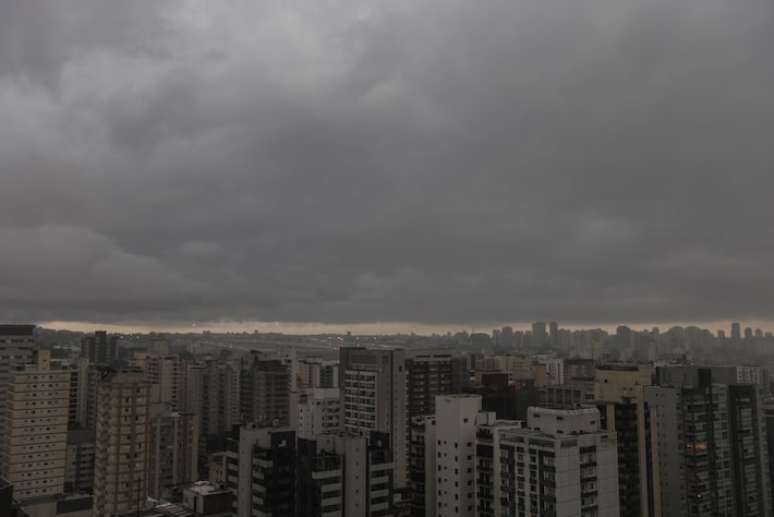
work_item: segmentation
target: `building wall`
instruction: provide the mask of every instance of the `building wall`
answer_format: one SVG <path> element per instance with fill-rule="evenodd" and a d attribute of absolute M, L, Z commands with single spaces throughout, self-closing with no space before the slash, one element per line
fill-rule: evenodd
<path fill-rule="evenodd" d="M 41 363 L 40 367 L 14 373 L 7 391 L 6 425 L 2 448 L 3 468 L 0 476 L 14 484 L 15 499 L 22 501 L 36 497 L 63 494 L 64 488 L 69 401 L 70 372 L 65 370 L 49 370 Z"/>
<path fill-rule="evenodd" d="M 108 374 L 101 380 L 97 389 L 97 407 L 95 467 L 94 504 L 96 515 L 108 516 L 114 513 L 137 511 L 144 507 L 147 494 L 147 483 L 150 446 L 150 419 L 151 385 L 140 372 L 120 372 Z"/>
<path fill-rule="evenodd" d="M 475 492 L 475 458 L 476 422 L 477 416 L 481 409 L 482 399 L 480 395 L 438 395 L 436 399 L 436 426 L 435 431 L 436 437 L 436 484 L 437 502 L 432 509 L 427 507 L 428 515 L 450 515 L 471 516 L 475 514 L 476 499 Z"/>
<path fill-rule="evenodd" d="M 341 391 L 344 429 L 351 432 L 366 434 L 374 430 L 389 434 L 391 441 L 390 447 L 394 454 L 396 485 L 401 489 L 407 487 L 408 462 L 408 452 L 407 383 L 405 364 L 405 352 L 401 350 L 373 350 L 362 348 L 341 347 L 340 352 L 340 387 Z"/>

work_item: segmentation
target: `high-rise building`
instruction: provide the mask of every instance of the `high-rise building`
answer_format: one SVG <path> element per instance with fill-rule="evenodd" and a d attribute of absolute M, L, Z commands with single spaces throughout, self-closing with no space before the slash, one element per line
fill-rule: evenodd
<path fill-rule="evenodd" d="M 768 450 L 760 387 L 749 385 L 729 385 L 713 383 L 712 369 L 696 368 L 695 375 L 685 377 L 685 384 L 646 387 L 646 398 L 658 422 L 658 434 L 654 437 L 653 462 L 661 473 L 654 504 L 663 517 L 687 516 L 692 517 L 721 515 L 760 516 L 771 514 L 771 484 L 768 474 Z"/>
<path fill-rule="evenodd" d="M 91 335 L 83 336 L 81 343 L 81 357 L 87 359 L 94 364 L 111 365 L 119 358 L 118 340 L 118 336 L 114 335 L 108 335 L 106 331 L 98 331 Z"/>
<path fill-rule="evenodd" d="M 199 420 L 199 433 L 202 438 L 213 435 L 231 431 L 235 425 L 240 424 L 240 369 L 231 364 L 214 361 L 208 361 L 201 363 L 187 363 L 186 382 L 186 402 L 184 406 L 185 411 L 195 413 Z"/>
<path fill-rule="evenodd" d="M 461 393 L 467 376 L 467 363 L 466 358 L 448 353 L 441 353 L 429 351 L 415 351 L 407 355 L 406 362 L 406 367 L 408 379 L 408 418 L 417 416 L 434 414 L 436 396 L 446 394 Z"/>
<path fill-rule="evenodd" d="M 148 354 L 135 361 L 137 365 L 144 371 L 147 381 L 158 386 L 159 397 L 157 401 L 168 405 L 174 410 L 183 410 L 187 401 L 186 394 L 187 385 L 186 380 L 186 362 L 177 355 L 171 354 L 161 356 Z"/>
<path fill-rule="evenodd" d="M 18 368 L 31 363 L 35 352 L 38 348 L 35 337 L 35 325 L 0 325 L 0 442 L 7 435 L 5 418 L 7 399 L 10 389 L 9 385 L 14 371 Z M 0 456 L 0 473 L 4 467 L 2 454 Z"/>
<path fill-rule="evenodd" d="M 338 361 L 329 361 L 317 358 L 302 359 L 298 361 L 298 366 L 299 388 L 338 388 Z"/>
<path fill-rule="evenodd" d="M 306 390 L 303 394 L 298 406 L 298 436 L 308 439 L 314 439 L 318 434 L 336 432 L 341 429 L 341 419 L 342 413 L 341 409 L 340 390 L 336 388 L 318 388 Z"/>
<path fill-rule="evenodd" d="M 546 323 L 541 321 L 532 323 L 532 337 L 531 344 L 532 346 L 541 347 L 547 343 L 548 339 L 546 331 Z"/>
<path fill-rule="evenodd" d="M 652 383 L 652 371 L 651 367 L 625 366 L 601 366 L 597 367 L 595 375 L 595 404 L 600 414 L 600 429 L 616 433 L 618 452 L 618 470 L 619 505 L 623 515 L 648 517 L 652 511 L 653 487 L 658 484 L 659 471 L 653 467 L 650 461 L 653 433 L 650 410 L 645 398 L 644 388 Z"/>
<path fill-rule="evenodd" d="M 322 434 L 315 440 L 298 440 L 297 515 L 315 517 L 342 517 L 351 515 L 375 517 L 380 516 L 390 517 L 397 514 L 394 480 L 394 465 L 389 447 L 390 437 L 383 433 L 373 432 L 367 437 L 344 434 Z"/>
<path fill-rule="evenodd" d="M 152 418 L 150 433 L 150 446 L 148 476 L 148 496 L 158 499 L 163 498 L 174 499 L 182 486 L 192 483 L 198 479 L 199 431 L 194 413 L 183 413 L 173 410 L 168 406 L 162 408 L 159 414 Z"/>
<path fill-rule="evenodd" d="M 25 501 L 39 497 L 64 494 L 64 490 L 70 374 L 65 370 L 50 370 L 48 351 L 39 351 L 34 363 L 10 374 L 10 382 L 6 385 L 5 432 L 0 438 L 0 454 L 2 466 L 0 476 L 13 484 L 16 500 Z"/>
<path fill-rule="evenodd" d="M 476 443 L 479 456 L 477 460 L 476 481 L 478 492 L 478 517 L 500 517 L 520 515 L 602 517 L 615 517 L 628 514 L 619 513 L 616 434 L 599 430 L 599 412 L 593 408 L 562 410 L 529 408 L 528 428 L 514 428 L 492 432 L 482 428 L 477 435 Z"/>
<path fill-rule="evenodd" d="M 557 321 L 551 321 L 549 324 L 549 334 L 550 342 L 552 346 L 559 346 L 559 327 Z"/>
<path fill-rule="evenodd" d="M 241 517 L 295 515 L 296 502 L 295 497 L 296 471 L 295 465 L 296 447 L 296 434 L 294 430 L 283 428 L 269 428 L 248 424 L 240 428 L 238 438 L 231 441 L 227 455 L 227 480 L 230 488 L 236 495 L 234 506 L 234 516 Z"/>
<path fill-rule="evenodd" d="M 67 434 L 67 446 L 65 478 L 65 493 L 92 493 L 94 485 L 94 472 L 96 441 L 96 434 L 94 430 L 83 429 L 85 430 L 70 430 Z"/>
<path fill-rule="evenodd" d="M 285 428 L 262 428 L 251 424 L 240 427 L 238 437 L 230 440 L 227 454 L 227 478 L 229 487 L 236 495 L 233 514 L 237 517 L 271 516 L 308 517 L 391 517 L 396 515 L 396 495 L 394 469 L 389 437 L 385 433 L 371 432 L 367 437 L 345 433 L 319 435 L 315 440 L 298 438 L 293 430 Z"/>
<path fill-rule="evenodd" d="M 391 441 L 389 447 L 394 456 L 395 470 L 395 484 L 398 489 L 405 489 L 407 485 L 408 449 L 407 445 L 409 425 L 407 417 L 407 375 L 405 361 L 405 352 L 401 350 L 391 350 L 341 347 L 340 352 L 340 385 L 343 414 L 343 428 L 348 432 L 369 436 L 372 430 L 389 434 Z"/>
<path fill-rule="evenodd" d="M 136 514 L 145 507 L 149 463 L 152 386 L 141 371 L 123 371 L 119 372 L 106 372 L 97 387 L 97 409 L 95 465 L 94 500 L 95 515 L 109 517 Z"/>
<path fill-rule="evenodd" d="M 765 404 L 764 409 L 764 413 L 766 428 L 766 435 L 768 454 L 769 475 L 770 485 L 770 495 L 773 505 L 774 503 L 774 400 L 769 399 Z"/>
<path fill-rule="evenodd" d="M 437 496 L 434 508 L 428 508 L 428 515 L 447 515 L 474 516 L 476 503 L 475 473 L 476 451 L 475 447 L 477 415 L 481 410 L 482 398 L 478 395 L 441 395 L 436 397 L 435 425 L 435 445 L 436 467 L 435 492 Z"/>
<path fill-rule="evenodd" d="M 747 326 L 744 330 L 744 339 L 747 340 L 751 340 L 753 337 L 753 332 L 752 328 L 748 327 Z"/>
<path fill-rule="evenodd" d="M 251 362 L 242 370 L 240 378 L 240 398 L 242 421 L 255 423 L 261 426 L 294 426 L 298 407 L 293 407 L 291 393 L 291 367 L 281 360 L 253 357 Z"/>
<path fill-rule="evenodd" d="M 740 340 L 741 338 L 741 324 L 738 322 L 733 322 L 731 326 L 731 338 L 734 340 Z"/>

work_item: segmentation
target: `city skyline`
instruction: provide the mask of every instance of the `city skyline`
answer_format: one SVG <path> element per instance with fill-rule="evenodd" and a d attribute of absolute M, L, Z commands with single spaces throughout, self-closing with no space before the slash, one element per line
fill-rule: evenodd
<path fill-rule="evenodd" d="M 410 334 L 425 335 L 463 332 L 490 333 L 495 330 L 510 326 L 515 331 L 531 331 L 531 322 L 495 322 L 488 324 L 468 326 L 453 324 L 442 325 L 420 324 L 405 322 L 384 322 L 348 324 L 342 323 L 280 322 L 231 322 L 187 324 L 168 324 L 150 325 L 140 322 L 115 324 L 107 323 L 51 321 L 38 323 L 40 327 L 55 330 L 68 330 L 78 332 L 93 332 L 99 330 L 128 334 L 137 333 L 163 332 L 184 334 L 192 332 L 237 333 L 247 332 L 276 333 L 295 335 L 327 334 L 380 335 Z M 732 323 L 740 322 L 742 331 L 746 328 L 759 329 L 765 332 L 774 331 L 774 323 L 763 321 L 744 321 L 728 320 L 713 322 L 649 322 L 629 323 L 625 322 L 593 324 L 587 323 L 557 322 L 560 329 L 579 330 L 601 329 L 613 334 L 618 326 L 626 326 L 635 331 L 651 330 L 656 327 L 663 332 L 673 327 L 687 327 L 692 326 L 709 330 L 714 334 L 719 330 L 725 332 L 726 337 L 731 337 Z M 554 320 L 544 320 L 546 324 Z"/>

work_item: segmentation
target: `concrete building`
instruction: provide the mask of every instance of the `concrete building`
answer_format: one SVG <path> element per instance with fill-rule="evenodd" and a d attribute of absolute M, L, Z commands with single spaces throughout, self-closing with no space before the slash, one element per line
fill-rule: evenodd
<path fill-rule="evenodd" d="M 343 427 L 346 432 L 369 436 L 372 430 L 388 434 L 391 440 L 390 448 L 394 457 L 396 487 L 404 490 L 407 486 L 408 452 L 407 446 L 409 423 L 407 416 L 407 376 L 404 351 L 399 349 L 386 350 L 351 347 L 341 347 L 340 352 L 340 385 L 343 413 Z"/>
<path fill-rule="evenodd" d="M 413 417 L 410 424 L 409 455 L 409 486 L 412 499 L 410 504 L 412 517 L 429 517 L 437 513 L 436 504 L 437 497 L 436 478 L 436 420 L 434 415 Z"/>
<path fill-rule="evenodd" d="M 521 423 L 516 421 L 498 420 L 494 412 L 481 412 L 482 398 L 478 395 L 445 395 L 436 397 L 436 415 L 413 417 L 411 427 L 410 452 L 410 480 L 412 492 L 411 514 L 416 517 L 432 517 L 450 515 L 476 515 L 476 469 L 481 459 L 476 446 L 477 437 L 482 433 L 494 434 L 496 441 L 499 430 L 521 428 Z"/>
<path fill-rule="evenodd" d="M 482 398 L 478 395 L 441 395 L 436 397 L 435 425 L 436 455 L 435 483 L 436 503 L 433 509 L 428 508 L 428 515 L 456 515 L 472 517 L 475 513 L 476 500 L 475 477 L 475 448 L 477 415 L 481 410 Z"/>
<path fill-rule="evenodd" d="M 555 321 L 551 321 L 549 324 L 549 337 L 551 345 L 555 347 L 559 345 L 559 324 Z"/>
<path fill-rule="evenodd" d="M 534 347 L 542 347 L 548 343 L 548 336 L 546 330 L 546 323 L 541 321 L 532 323 L 532 334 L 531 345 Z"/>
<path fill-rule="evenodd" d="M 599 415 L 596 409 L 559 410 L 529 408 L 528 428 L 499 431 L 498 445 L 492 446 L 491 433 L 481 433 L 478 442 L 481 453 L 476 474 L 478 490 L 478 515 L 482 517 L 520 515 L 602 517 L 616 517 L 620 515 L 618 501 L 617 447 L 615 433 L 600 431 L 598 427 Z"/>
<path fill-rule="evenodd" d="M 256 356 L 251 359 L 241 373 L 240 380 L 241 421 L 251 422 L 264 426 L 294 426 L 297 414 L 297 408 L 292 404 L 291 389 L 292 374 L 290 365 L 280 360 L 270 360 L 262 359 Z"/>
<path fill-rule="evenodd" d="M 0 325 L 0 443 L 7 434 L 6 428 L 5 413 L 11 378 L 12 374 L 16 369 L 32 362 L 34 352 L 38 349 L 35 337 L 35 325 Z M 2 472 L 4 460 L 0 454 L 0 472 Z"/>
<path fill-rule="evenodd" d="M 152 386 L 141 371 L 124 371 L 120 372 L 107 372 L 97 386 L 97 407 L 94 500 L 95 514 L 104 517 L 122 516 L 138 512 L 145 507 L 145 501 L 148 491 L 147 484 L 149 463 Z"/>
<path fill-rule="evenodd" d="M 230 517 L 233 505 L 233 493 L 229 490 L 221 486 L 204 481 L 199 481 L 188 486 L 183 489 L 183 506 L 193 512 L 193 517 Z"/>
<path fill-rule="evenodd" d="M 144 354 L 135 360 L 135 364 L 142 369 L 145 374 L 147 382 L 158 386 L 158 402 L 168 405 L 174 410 L 183 410 L 187 402 L 186 393 L 187 384 L 186 379 L 186 363 L 178 355 L 170 354 L 161 356 L 150 354 Z"/>
<path fill-rule="evenodd" d="M 232 364 L 210 360 L 205 362 L 195 363 L 187 363 L 186 368 L 186 402 L 183 410 L 197 414 L 199 433 L 202 440 L 208 436 L 229 432 L 240 423 L 240 369 Z"/>
<path fill-rule="evenodd" d="M 643 366 L 607 365 L 599 365 L 595 371 L 594 394 L 595 404 L 600 413 L 600 429 L 616 433 L 618 448 L 618 467 L 621 514 L 646 517 L 652 515 L 652 499 L 659 497 L 652 492 L 660 486 L 658 478 L 659 472 L 650 461 L 654 427 L 654 422 L 645 398 L 644 388 L 652 384 L 652 368 Z"/>
<path fill-rule="evenodd" d="M 16 499 L 21 502 L 39 497 L 64 494 L 64 490 L 70 375 L 67 370 L 51 370 L 48 350 L 36 353 L 35 363 L 11 373 L 5 389 L 5 420 L 4 433 L 0 442 L 0 456 L 2 460 L 0 476 L 13 484 Z"/>
<path fill-rule="evenodd" d="M 565 383 L 564 360 L 560 358 L 550 357 L 539 357 L 535 360 L 538 364 L 542 364 L 545 368 L 545 379 L 542 383 L 542 385 L 560 385 Z"/>
<path fill-rule="evenodd" d="M 299 388 L 338 388 L 338 361 L 333 361 L 325 360 L 318 358 L 303 359 L 298 361 L 298 366 Z"/>
<path fill-rule="evenodd" d="M 177 499 L 182 486 L 192 483 L 198 479 L 199 431 L 194 413 L 182 413 L 166 407 L 151 421 L 149 462 L 148 475 L 148 494 L 151 498 L 172 500 Z"/>
<path fill-rule="evenodd" d="M 392 516 L 397 514 L 395 503 L 394 467 L 388 436 L 383 433 L 373 432 L 367 437 L 351 435 L 345 433 L 320 435 L 316 440 L 299 440 L 298 450 L 297 497 L 298 502 L 297 515 L 314 517 L 359 516 Z"/>
<path fill-rule="evenodd" d="M 771 485 L 768 462 L 769 451 L 766 438 L 766 426 L 761 399 L 761 388 L 750 385 L 729 385 L 713 383 L 712 369 L 699 369 L 697 384 L 669 386 L 654 386 L 646 388 L 646 396 L 657 423 L 657 433 L 653 448 L 653 463 L 660 472 L 660 488 L 654 501 L 664 517 L 729 515 L 742 516 L 756 516 L 771 515 Z"/>
<path fill-rule="evenodd" d="M 94 481 L 94 469 L 96 445 L 96 433 L 92 430 L 69 430 L 67 434 L 67 447 L 65 477 L 65 493 L 93 493 Z"/>
<path fill-rule="evenodd" d="M 341 429 L 342 419 L 340 392 L 339 388 L 318 388 L 316 389 L 309 389 L 302 393 L 302 398 L 298 406 L 298 436 L 303 438 L 312 439 L 318 435 L 324 433 L 336 432 Z"/>
<path fill-rule="evenodd" d="M 237 495 L 234 504 L 234 516 L 239 517 L 294 516 L 296 507 L 295 492 L 295 477 L 296 435 L 294 430 L 283 428 L 267 428 L 251 424 L 240 427 L 238 438 L 231 441 L 227 453 L 227 481 L 229 489 Z"/>
<path fill-rule="evenodd" d="M 84 336 L 81 341 L 81 357 L 88 360 L 93 364 L 110 365 L 114 363 L 119 357 L 118 340 L 118 336 L 114 335 L 108 335 L 106 331 L 98 331 L 93 334 Z"/>
<path fill-rule="evenodd" d="M 408 418 L 425 415 L 433 415 L 435 411 L 435 401 L 437 395 L 460 393 L 466 384 L 467 370 L 467 361 L 465 357 L 456 356 L 450 353 L 442 353 L 430 351 L 413 351 L 407 355 L 406 364 L 408 383 Z"/>

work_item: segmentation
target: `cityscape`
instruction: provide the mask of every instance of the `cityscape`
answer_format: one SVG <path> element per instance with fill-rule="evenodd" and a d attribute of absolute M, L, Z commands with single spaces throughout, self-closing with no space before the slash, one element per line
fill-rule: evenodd
<path fill-rule="evenodd" d="M 431 335 L 300 335 L 269 333 L 110 334 L 61 331 L 23 324 L 0 324 L 0 516 L 65 517 L 442 516 L 764 516 L 771 515 L 774 484 L 774 338 L 771 333 L 734 323 L 729 329 L 708 330 L 700 327 L 590 329 L 566 329 L 551 321 L 532 323 L 530 331 L 503 327 L 484 334 L 463 332 Z"/>
<path fill-rule="evenodd" d="M 0 0 L 0 517 L 774 517 L 774 0 Z"/>

